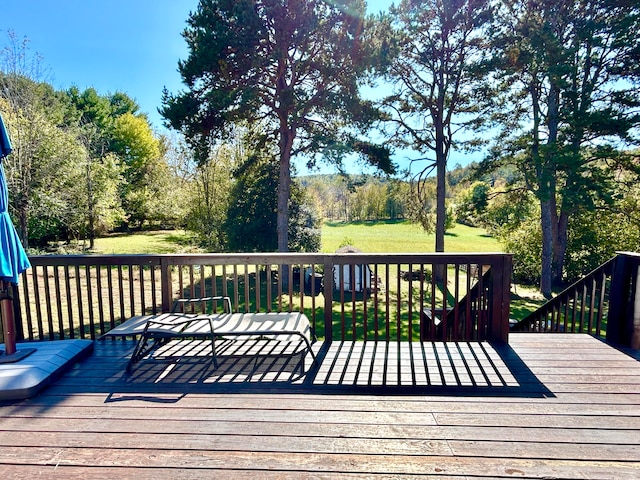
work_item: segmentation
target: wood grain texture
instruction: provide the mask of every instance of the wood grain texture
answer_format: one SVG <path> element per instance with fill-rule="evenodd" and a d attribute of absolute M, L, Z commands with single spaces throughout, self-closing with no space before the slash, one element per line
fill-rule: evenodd
<path fill-rule="evenodd" d="M 295 478 L 343 479 L 384 478 L 567 478 L 640 479 L 640 364 L 637 359 L 586 335 L 521 334 L 511 334 L 509 347 L 474 343 L 448 344 L 380 344 L 344 342 L 316 346 L 320 361 L 314 366 L 308 358 L 296 359 L 271 344 L 228 345 L 219 369 L 213 369 L 204 351 L 195 345 L 173 345 L 142 362 L 129 376 L 123 370 L 134 343 L 127 341 L 97 341 L 93 354 L 64 374 L 58 381 L 32 400 L 0 404 L 0 470 L 6 478 L 176 478 L 288 479 Z"/>

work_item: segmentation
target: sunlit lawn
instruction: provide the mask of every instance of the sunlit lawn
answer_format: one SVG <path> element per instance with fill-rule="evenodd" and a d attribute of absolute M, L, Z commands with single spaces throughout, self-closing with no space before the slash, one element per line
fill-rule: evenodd
<path fill-rule="evenodd" d="M 401 252 L 418 253 L 426 253 L 435 251 L 435 234 L 428 234 L 418 225 L 403 221 L 387 222 L 333 223 L 326 223 L 322 229 L 322 252 L 329 253 L 334 252 L 341 246 L 348 244 L 352 245 L 366 253 L 380 252 L 385 253 L 397 253 Z M 458 224 L 451 230 L 447 232 L 445 239 L 445 251 L 450 252 L 501 252 L 502 248 L 495 239 L 487 235 L 483 229 L 474 228 Z"/>
<path fill-rule="evenodd" d="M 426 253 L 434 251 L 434 235 L 426 233 L 417 225 L 402 221 L 387 222 L 337 223 L 325 223 L 322 228 L 322 253 L 334 253 L 339 247 L 349 243 L 365 253 L 397 253 L 402 252 Z M 185 231 L 153 231 L 122 235 L 113 235 L 97 239 L 93 253 L 112 254 L 192 253 L 199 253 L 203 251 L 193 245 L 192 234 Z M 445 240 L 445 251 L 450 252 L 502 252 L 501 244 L 480 229 L 457 224 L 451 231 L 447 232 Z M 514 286 L 511 309 L 511 317 L 520 319 L 543 303 L 542 297 L 538 294 L 536 289 L 519 286 Z"/>
<path fill-rule="evenodd" d="M 425 233 L 420 226 L 403 221 L 390 222 L 327 223 L 322 226 L 322 253 L 334 253 L 339 247 L 349 243 L 366 253 L 424 253 L 433 252 L 435 243 L 434 235 Z M 161 230 L 140 232 L 128 234 L 115 234 L 96 239 L 93 253 L 110 254 L 194 253 L 203 251 L 193 244 L 193 236 L 190 232 L 178 230 Z M 502 252 L 500 244 L 481 229 L 461 225 L 457 225 L 445 236 L 445 251 L 450 252 Z"/>
<path fill-rule="evenodd" d="M 131 234 L 114 234 L 109 236 L 96 239 L 94 248 L 92 253 L 107 254 L 159 254 L 182 253 L 190 253 L 203 252 L 193 244 L 193 236 L 190 232 L 179 230 L 163 230 L 161 231 L 151 231 L 139 232 Z"/>

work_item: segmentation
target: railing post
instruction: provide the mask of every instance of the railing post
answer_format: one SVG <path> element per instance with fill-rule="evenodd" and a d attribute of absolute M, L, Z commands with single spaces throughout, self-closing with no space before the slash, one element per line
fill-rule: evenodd
<path fill-rule="evenodd" d="M 160 257 L 161 296 L 162 308 L 162 312 L 168 312 L 171 310 L 172 302 L 172 284 L 171 265 L 167 257 Z"/>
<path fill-rule="evenodd" d="M 328 256 L 324 256 L 324 289 L 323 293 L 324 297 L 324 332 L 325 342 L 331 343 L 333 339 L 333 328 L 332 324 L 333 318 L 333 314 L 332 310 L 333 306 L 333 270 L 334 264 L 333 259 Z"/>
<path fill-rule="evenodd" d="M 508 343 L 509 327 L 510 297 L 511 272 L 512 268 L 512 255 L 500 255 L 495 257 L 492 263 L 491 286 L 491 291 L 490 326 L 488 334 L 488 340 L 494 342 L 501 342 Z"/>
<path fill-rule="evenodd" d="M 634 329 L 640 329 L 640 305 L 638 305 L 640 296 L 640 282 L 638 268 L 639 260 L 637 256 L 619 252 L 615 259 L 610 291 L 610 303 L 606 336 L 607 341 L 624 346 L 631 346 L 638 343 L 638 336 L 640 332 L 635 333 Z M 640 348 L 639 344 L 633 348 Z"/>

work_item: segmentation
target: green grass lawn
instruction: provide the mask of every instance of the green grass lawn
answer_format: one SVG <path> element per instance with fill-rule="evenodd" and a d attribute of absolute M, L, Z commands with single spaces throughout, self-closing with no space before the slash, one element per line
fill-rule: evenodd
<path fill-rule="evenodd" d="M 384 222 L 338 223 L 325 223 L 322 228 L 322 253 L 334 253 L 341 245 L 350 244 L 367 253 L 398 253 L 405 252 L 426 253 L 434 251 L 434 235 L 425 233 L 420 226 L 404 221 Z M 97 239 L 93 253 L 112 254 L 184 253 L 199 253 L 203 251 L 193 245 L 193 236 L 187 231 L 152 231 L 121 235 L 113 235 Z M 501 245 L 483 230 L 462 225 L 458 225 L 446 234 L 445 247 L 447 252 L 502 252 Z M 511 315 L 519 320 L 545 302 L 534 287 L 514 286 L 512 294 Z"/>
<path fill-rule="evenodd" d="M 434 251 L 435 239 L 434 234 L 427 234 L 420 226 L 404 221 L 386 222 L 326 223 L 322 226 L 322 242 L 321 253 L 332 253 L 345 244 L 353 245 L 365 253 L 425 253 Z M 185 231 L 166 231 L 149 231 L 126 234 L 115 234 L 96 239 L 93 253 L 110 254 L 192 253 L 198 253 L 203 251 L 193 244 L 193 235 Z M 483 230 L 462 225 L 457 225 L 445 236 L 445 248 L 447 252 L 502 252 L 500 244 Z"/>
<path fill-rule="evenodd" d="M 194 245 L 193 235 L 189 232 L 178 230 L 163 230 L 161 231 L 152 231 L 138 232 L 130 234 L 114 234 L 96 239 L 94 248 L 91 253 L 106 254 L 156 254 L 179 253 L 200 253 L 203 251 Z"/>
<path fill-rule="evenodd" d="M 327 253 L 335 252 L 339 247 L 349 243 L 366 253 L 398 253 L 402 252 L 417 253 L 433 252 L 435 248 L 435 235 L 426 233 L 420 226 L 406 221 L 389 221 L 385 222 L 325 223 L 322 229 L 322 252 Z M 493 238 L 487 235 L 484 230 L 458 224 L 447 233 L 445 239 L 445 251 L 450 252 L 502 252 L 501 245 Z"/>

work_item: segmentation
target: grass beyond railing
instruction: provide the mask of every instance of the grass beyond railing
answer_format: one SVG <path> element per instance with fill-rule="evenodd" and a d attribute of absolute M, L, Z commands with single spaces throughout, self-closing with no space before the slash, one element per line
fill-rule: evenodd
<path fill-rule="evenodd" d="M 217 295 L 229 296 L 235 312 L 301 311 L 308 316 L 318 337 L 327 340 L 401 341 L 432 340 L 507 340 L 511 267 L 511 256 L 503 254 L 292 254 L 264 253 L 258 254 L 79 255 L 30 257 L 33 268 L 23 274 L 15 302 L 17 319 L 21 322 L 24 339 L 31 340 L 77 338 L 96 338 L 132 316 L 168 312 L 175 299 Z"/>
<path fill-rule="evenodd" d="M 609 341 L 638 348 L 640 344 L 640 338 L 632 339 L 640 334 L 640 325 L 634 327 L 634 322 L 640 313 L 637 308 L 640 255 L 631 253 L 620 253 L 569 287 L 512 327 L 512 331 L 575 333 L 586 333 L 599 337 L 605 337 Z"/>
<path fill-rule="evenodd" d="M 585 333 L 589 333 L 596 336 L 606 336 L 606 330 L 611 282 L 614 266 L 615 258 L 613 258 L 560 293 L 537 310 L 526 317 L 512 328 L 515 331 Z"/>

